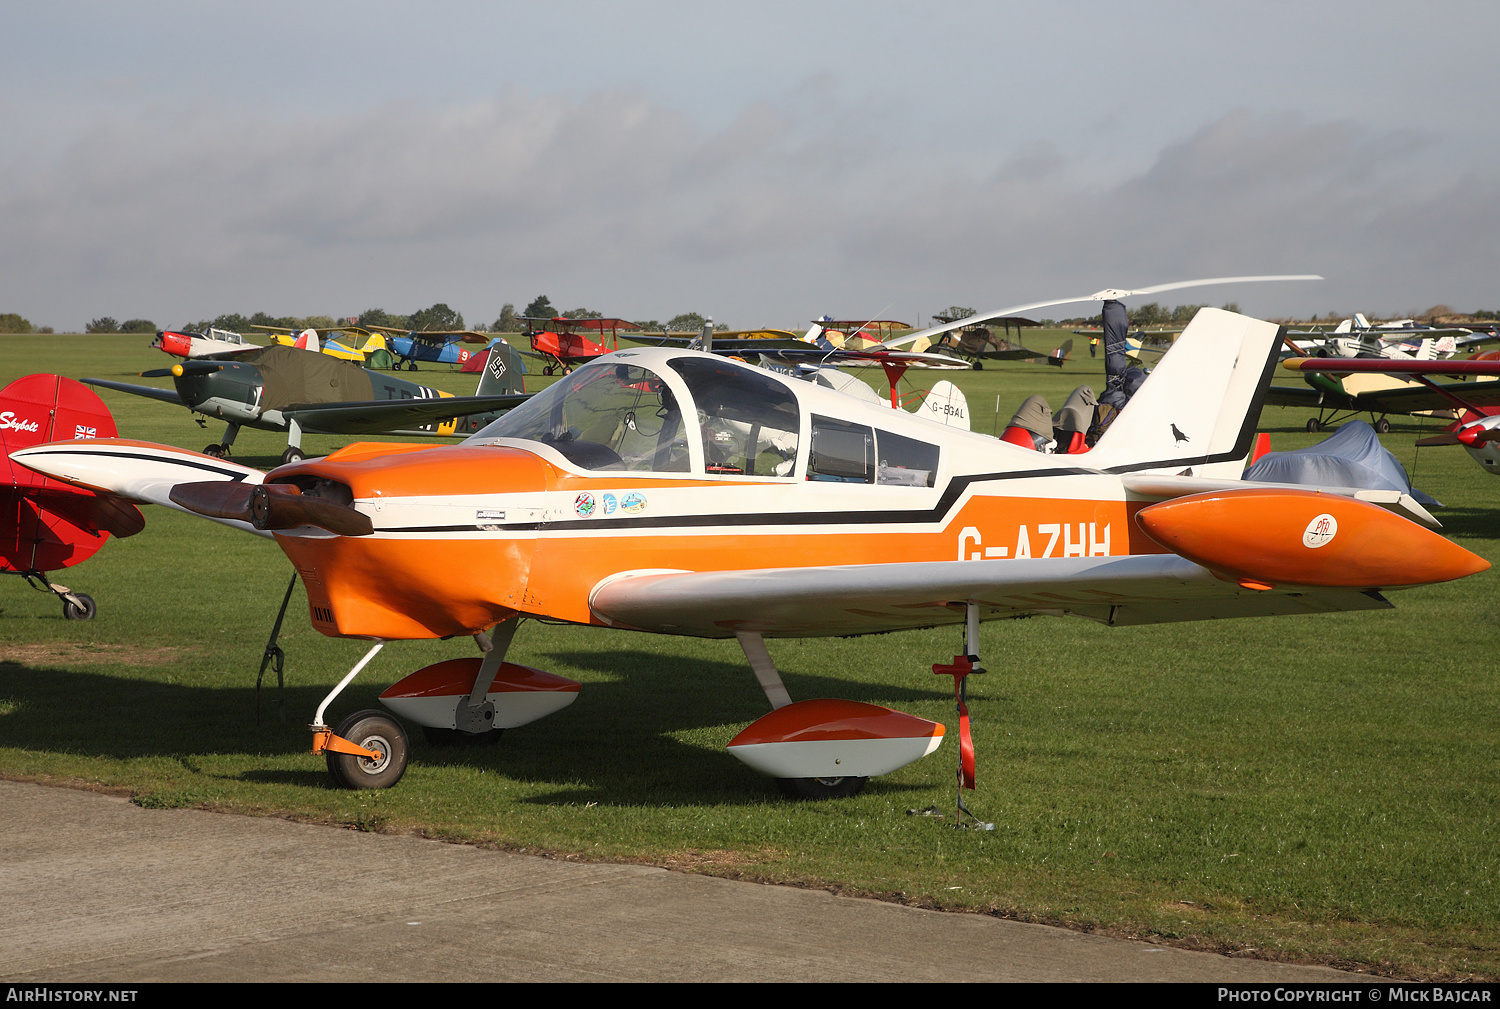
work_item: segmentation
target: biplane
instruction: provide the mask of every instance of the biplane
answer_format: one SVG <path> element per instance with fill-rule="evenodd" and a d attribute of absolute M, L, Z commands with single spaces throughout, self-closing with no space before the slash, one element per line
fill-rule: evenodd
<path fill-rule="evenodd" d="M 1490 352 L 1473 359 L 1434 361 L 1375 359 L 1342 360 L 1310 358 L 1289 358 L 1282 363 L 1284 369 L 1302 373 L 1310 380 L 1315 376 L 1342 385 L 1348 376 L 1368 374 L 1391 375 L 1406 382 L 1399 390 L 1358 394 L 1350 399 L 1358 403 L 1360 395 L 1372 409 L 1377 403 L 1399 407 L 1406 411 L 1452 407 L 1458 415 L 1443 433 L 1418 439 L 1417 446 L 1462 445 L 1485 472 L 1500 475 L 1500 381 L 1500 352 Z M 1435 375 L 1447 377 L 1474 377 L 1483 381 L 1439 385 L 1430 378 Z"/>
<path fill-rule="evenodd" d="M 558 317 L 522 317 L 528 328 L 524 335 L 529 338 L 532 351 L 544 359 L 543 374 L 549 376 L 558 371 L 568 375 L 574 367 L 617 350 L 619 333 L 633 333 L 642 329 L 637 324 L 621 318 L 572 318 Z"/>
<path fill-rule="evenodd" d="M 205 447 L 204 454 L 222 458 L 228 455 L 239 431 L 244 426 L 289 432 L 283 463 L 306 458 L 300 444 L 303 431 L 352 434 L 395 432 L 452 436 L 476 431 L 496 415 L 526 400 L 521 379 L 524 369 L 514 352 L 490 355 L 474 397 L 459 397 L 312 351 L 276 344 L 228 361 L 186 360 L 170 368 L 141 372 L 141 377 L 173 379 L 173 390 L 86 377 L 87 384 L 186 407 L 191 412 L 227 421 L 223 440 Z"/>
<path fill-rule="evenodd" d="M 0 392 L 0 538 L 0 573 L 18 574 L 33 586 L 55 594 L 62 603 L 65 619 L 92 620 L 97 608 L 93 597 L 49 580 L 47 573 L 77 565 L 95 554 L 112 535 L 127 537 L 144 528 L 144 518 L 134 504 L 51 478 L 11 462 L 8 455 L 25 447 L 68 439 L 113 438 L 117 432 L 111 413 L 97 395 L 77 381 L 52 374 L 35 374 L 13 381 Z"/>
<path fill-rule="evenodd" d="M 338 783 L 351 788 L 394 786 L 408 763 L 409 741 L 403 722 L 472 739 L 552 713 L 578 697 L 579 683 L 504 661 L 517 627 L 530 618 L 638 632 L 736 639 L 771 708 L 728 744 L 733 755 L 802 797 L 839 797 L 938 748 L 945 726 L 891 709 L 852 701 L 790 697 L 766 642 L 783 637 L 845 636 L 944 625 L 964 628 L 965 651 L 932 671 L 953 678 L 961 706 L 966 675 L 979 670 L 980 622 L 1035 615 L 1089 619 L 1109 626 L 1389 608 L 1386 590 L 1465 577 L 1490 564 L 1406 516 L 1399 495 L 1361 499 L 1347 488 L 1244 484 L 1240 477 L 1282 341 L 1278 326 L 1216 309 L 1202 309 L 1087 455 L 1048 455 L 711 354 L 668 348 L 629 349 L 599 356 L 455 447 L 361 444 L 260 474 L 175 448 L 115 440 L 64 442 L 16 452 L 18 464 L 104 492 L 174 508 L 274 538 L 305 582 L 312 626 L 369 648 L 313 715 L 314 746 Z M 417 669 L 380 695 L 387 708 L 324 720 L 341 691 L 373 661 L 387 640 L 473 636 L 477 654 Z M 959 719 L 963 784 L 972 788 L 973 754 Z"/>

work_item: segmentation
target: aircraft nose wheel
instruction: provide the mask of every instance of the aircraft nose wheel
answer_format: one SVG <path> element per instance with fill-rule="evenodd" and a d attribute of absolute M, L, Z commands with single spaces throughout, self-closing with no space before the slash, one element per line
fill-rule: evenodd
<path fill-rule="evenodd" d="M 286 465 L 300 461 L 306 458 L 305 454 L 299 448 L 293 447 L 288 447 L 284 452 L 281 458 L 282 465 Z"/>
<path fill-rule="evenodd" d="M 215 458 L 225 458 L 228 454 L 227 448 L 221 444 L 216 443 L 206 446 L 203 451 L 203 454 Z"/>
<path fill-rule="evenodd" d="M 1308 433 L 1318 433 L 1321 429 L 1321 425 L 1317 418 L 1310 418 L 1305 426 Z"/>
<path fill-rule="evenodd" d="M 364 748 L 380 752 L 383 756 L 377 760 L 357 755 L 327 751 L 326 758 L 329 772 L 337 784 L 347 789 L 368 789 L 392 787 L 400 780 L 407 766 L 408 739 L 404 730 L 396 720 L 380 711 L 371 709 L 357 712 L 344 719 L 334 730 L 335 734 Z"/>
<path fill-rule="evenodd" d="M 850 797 L 858 793 L 869 780 L 867 776 L 842 776 L 826 778 L 777 778 L 777 783 L 784 795 L 790 798 L 821 800 Z"/>
<path fill-rule="evenodd" d="M 72 593 L 80 605 L 76 604 L 70 599 L 64 598 L 63 603 L 63 609 L 64 617 L 69 620 L 90 620 L 95 617 L 97 610 L 95 602 L 91 596 L 81 593 Z"/>
<path fill-rule="evenodd" d="M 1390 424 L 1388 420 L 1382 417 L 1373 425 L 1375 431 L 1379 434 L 1387 434 L 1390 430 Z"/>

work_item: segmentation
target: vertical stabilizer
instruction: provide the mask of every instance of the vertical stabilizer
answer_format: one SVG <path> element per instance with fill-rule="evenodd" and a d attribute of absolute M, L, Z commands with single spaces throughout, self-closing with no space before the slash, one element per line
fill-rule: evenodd
<path fill-rule="evenodd" d="M 1263 400 L 1279 355 L 1281 338 L 1278 326 L 1218 309 L 1202 308 L 1104 434 L 1088 458 L 1092 466 L 1119 472 L 1159 471 L 1197 476 L 1238 477 L 1252 446 Z"/>
<path fill-rule="evenodd" d="M 518 352 L 501 338 L 494 338 L 487 349 L 487 358 L 481 371 L 481 375 L 475 395 L 500 395 L 522 393 L 524 364 Z"/>
<path fill-rule="evenodd" d="M 968 406 L 964 393 L 947 380 L 939 380 L 913 412 L 918 416 L 967 431 L 971 430 Z"/>

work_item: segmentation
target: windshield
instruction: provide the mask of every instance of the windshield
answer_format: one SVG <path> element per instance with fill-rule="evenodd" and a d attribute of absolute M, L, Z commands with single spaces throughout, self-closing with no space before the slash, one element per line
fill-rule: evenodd
<path fill-rule="evenodd" d="M 671 472 L 689 471 L 689 451 L 680 409 L 670 389 L 653 373 L 632 365 L 602 363 L 581 368 L 479 431 L 470 439 L 509 438 L 530 440 L 549 445 L 582 469 Z"/>

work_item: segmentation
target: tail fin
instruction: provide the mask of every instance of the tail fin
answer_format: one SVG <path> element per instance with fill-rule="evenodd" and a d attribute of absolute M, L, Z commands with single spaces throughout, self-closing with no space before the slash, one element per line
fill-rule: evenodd
<path fill-rule="evenodd" d="M 1163 471 L 1198 476 L 1237 478 L 1250 451 L 1266 391 L 1279 355 L 1281 330 L 1272 324 L 1217 309 L 1203 308 L 1197 315 L 1106 431 L 1088 458 L 1092 466 L 1117 472 Z"/>
<path fill-rule="evenodd" d="M 315 353 L 320 350 L 317 332 L 312 329 L 304 329 L 298 336 L 292 345 L 299 349 L 309 350 Z"/>
<path fill-rule="evenodd" d="M 1048 356 L 1047 362 L 1054 366 L 1061 367 L 1070 357 L 1073 346 L 1073 340 L 1069 338 Z"/>
<path fill-rule="evenodd" d="M 487 349 L 488 356 L 483 368 L 475 395 L 498 395 L 522 393 L 525 368 L 519 353 L 502 338 L 493 339 Z"/>
<path fill-rule="evenodd" d="M 935 384 L 913 412 L 918 416 L 967 431 L 971 429 L 967 400 L 962 392 L 948 380 L 941 380 Z"/>

